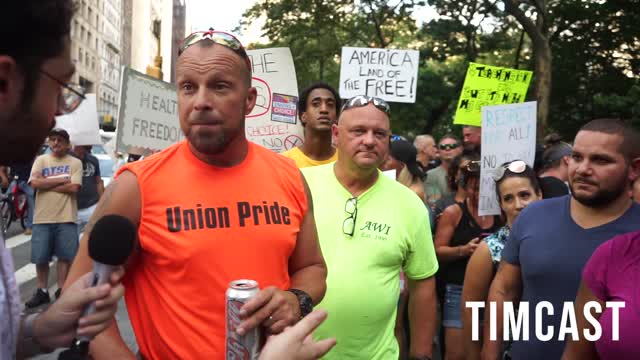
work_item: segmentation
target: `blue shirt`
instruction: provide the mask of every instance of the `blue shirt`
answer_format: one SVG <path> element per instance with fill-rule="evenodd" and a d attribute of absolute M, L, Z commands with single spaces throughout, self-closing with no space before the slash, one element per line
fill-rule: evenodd
<path fill-rule="evenodd" d="M 582 270 L 588 260 L 598 246 L 615 236 L 640 229 L 640 205 L 634 203 L 622 216 L 612 222 L 589 229 L 584 229 L 574 222 L 570 214 L 570 195 L 536 202 L 527 206 L 514 222 L 508 241 L 502 253 L 502 258 L 507 262 L 520 267 L 523 287 L 522 301 L 529 302 L 529 341 L 515 341 L 511 353 L 514 360 L 560 359 L 566 343 L 558 341 L 563 306 L 564 302 L 574 302 L 581 279 Z M 535 331 L 535 306 L 542 301 L 548 301 L 553 305 L 554 315 L 549 315 L 543 309 L 542 324 L 542 333 L 547 333 L 547 326 L 553 326 L 553 337 L 550 341 L 544 342 L 537 339 Z"/>

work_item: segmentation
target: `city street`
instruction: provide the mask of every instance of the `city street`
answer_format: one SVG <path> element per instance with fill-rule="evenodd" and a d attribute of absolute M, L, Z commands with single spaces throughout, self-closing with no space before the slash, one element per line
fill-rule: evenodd
<path fill-rule="evenodd" d="M 10 228 L 7 234 L 6 245 L 11 251 L 16 271 L 16 277 L 20 290 L 21 300 L 23 304 L 33 295 L 37 287 L 36 273 L 34 265 L 30 263 L 31 236 L 26 236 L 22 234 L 23 230 L 18 223 L 13 223 Z M 120 302 L 116 318 L 119 328 L 124 340 L 132 351 L 137 352 L 137 345 L 129 321 L 124 303 L 124 300 Z M 49 281 L 49 292 L 53 299 L 55 290 L 57 290 L 55 264 L 51 266 Z M 54 353 L 31 358 L 41 360 L 54 360 L 58 358 L 59 351 Z M 36 311 L 43 311 L 44 307 L 34 309 Z"/>

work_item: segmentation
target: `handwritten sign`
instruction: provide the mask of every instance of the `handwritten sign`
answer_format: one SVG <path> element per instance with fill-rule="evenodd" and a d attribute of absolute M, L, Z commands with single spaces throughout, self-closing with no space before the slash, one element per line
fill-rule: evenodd
<path fill-rule="evenodd" d="M 479 201 L 479 215 L 500 215 L 500 208 L 495 189 L 495 179 L 496 169 L 505 163 L 515 160 L 522 160 L 532 167 L 535 159 L 536 127 L 536 102 L 528 102 L 524 103 L 483 107 L 481 111 L 482 130 L 480 194 Z"/>
<path fill-rule="evenodd" d="M 269 49 L 250 50 L 246 52 L 251 60 L 253 79 L 252 84 L 256 89 L 258 93 L 256 105 L 251 113 L 247 115 L 245 124 L 246 128 L 246 135 L 249 140 L 277 152 L 284 152 L 299 143 L 303 137 L 303 129 L 298 120 L 297 97 L 298 92 L 296 74 L 292 56 L 289 48 L 271 48 Z"/>
<path fill-rule="evenodd" d="M 378 97 L 390 102 L 414 103 L 416 98 L 417 78 L 419 63 L 419 52 L 414 50 L 408 50 L 386 49 L 343 47 L 341 60 L 340 87 L 339 91 L 342 98 L 348 98 L 358 95 L 365 95 Z"/>
<path fill-rule="evenodd" d="M 481 126 L 481 109 L 486 106 L 503 104 L 520 103 L 525 101 L 528 88 L 533 75 L 532 71 L 512 69 L 475 63 L 470 63 L 467 72 L 463 88 L 459 100 L 453 124 Z"/>
<path fill-rule="evenodd" d="M 56 117 L 57 127 L 63 128 L 69 133 L 71 143 L 75 145 L 90 145 L 101 144 L 99 124 L 97 111 L 96 98 L 95 94 L 85 94 L 86 99 L 82 101 L 78 108 L 72 113 Z"/>
<path fill-rule="evenodd" d="M 175 86 L 136 71 L 127 67 L 123 68 L 118 122 L 116 132 L 116 151 L 143 155 L 155 151 L 161 150 L 183 139 L 184 135 L 179 125 L 177 109 L 177 96 Z"/>

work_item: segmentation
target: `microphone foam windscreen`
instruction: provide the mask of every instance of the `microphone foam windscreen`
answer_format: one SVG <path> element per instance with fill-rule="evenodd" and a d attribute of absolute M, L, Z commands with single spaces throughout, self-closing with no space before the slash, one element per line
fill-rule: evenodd
<path fill-rule="evenodd" d="M 91 232 L 88 243 L 89 256 L 95 261 L 103 264 L 116 266 L 117 265 L 123 265 L 132 252 L 134 246 L 137 233 L 137 228 L 131 221 L 124 217 L 119 215 L 106 215 L 99 219 L 95 224 Z"/>

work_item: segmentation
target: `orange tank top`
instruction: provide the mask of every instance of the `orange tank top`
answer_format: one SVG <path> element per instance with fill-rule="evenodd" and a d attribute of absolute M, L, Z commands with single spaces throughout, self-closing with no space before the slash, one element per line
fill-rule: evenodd
<path fill-rule="evenodd" d="M 303 218 L 307 210 L 307 201 L 300 172 L 292 161 L 250 142 L 247 158 L 239 165 L 229 168 L 219 168 L 206 164 L 195 157 L 190 150 L 187 141 L 183 141 L 143 161 L 127 164 L 117 174 L 127 170 L 136 174 L 141 192 L 142 209 L 139 230 L 140 251 L 128 269 L 124 279 L 126 304 L 141 353 L 146 359 L 224 359 L 225 339 L 225 292 L 230 281 L 238 279 L 254 279 L 262 288 L 273 285 L 283 289 L 289 288 L 288 260 L 294 248 Z"/>

